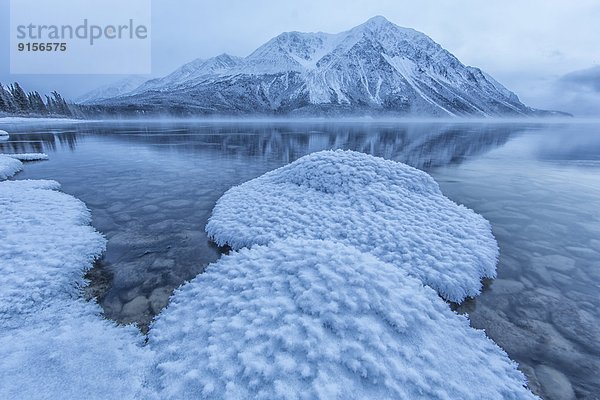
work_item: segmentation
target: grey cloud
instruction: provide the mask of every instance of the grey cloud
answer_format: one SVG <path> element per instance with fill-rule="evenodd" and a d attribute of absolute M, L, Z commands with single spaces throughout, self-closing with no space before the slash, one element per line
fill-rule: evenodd
<path fill-rule="evenodd" d="M 585 90 L 600 93 L 600 66 L 594 66 L 594 67 L 587 69 L 575 71 L 567 74 L 561 77 L 558 82 L 562 87 L 577 91 Z"/>

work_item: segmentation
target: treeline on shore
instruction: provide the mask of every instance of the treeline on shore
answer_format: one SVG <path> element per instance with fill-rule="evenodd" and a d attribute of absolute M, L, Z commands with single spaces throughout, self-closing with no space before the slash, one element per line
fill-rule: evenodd
<path fill-rule="evenodd" d="M 78 105 L 66 101 L 58 92 L 54 91 L 49 95 L 42 97 L 38 91 L 25 92 L 18 82 L 5 86 L 0 82 L 0 115 L 20 116 L 49 117 L 53 116 L 79 118 L 83 116 L 81 111 Z"/>

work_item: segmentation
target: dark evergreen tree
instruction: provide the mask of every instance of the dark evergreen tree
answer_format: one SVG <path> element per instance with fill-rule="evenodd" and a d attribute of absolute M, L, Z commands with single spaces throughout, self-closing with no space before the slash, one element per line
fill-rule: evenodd
<path fill-rule="evenodd" d="M 6 112 L 8 113 L 12 113 L 16 112 L 16 107 L 13 100 L 11 93 L 0 83 L 0 111 Z"/>
<path fill-rule="evenodd" d="M 58 92 L 54 91 L 50 94 L 53 96 L 53 102 L 57 113 L 61 115 L 70 116 L 72 116 L 72 113 L 67 103 L 66 102 Z"/>
<path fill-rule="evenodd" d="M 39 93 L 35 91 L 34 91 L 32 92 L 31 92 L 27 95 L 30 109 L 33 113 L 40 114 L 44 115 L 48 113 L 46 106 Z"/>
<path fill-rule="evenodd" d="M 0 112 L 8 112 L 8 105 L 6 100 L 4 99 L 6 98 L 4 94 L 5 91 L 2 84 L 0 82 Z"/>
<path fill-rule="evenodd" d="M 15 104 L 20 112 L 29 112 L 29 102 L 27 96 L 23 90 L 17 82 L 16 82 L 10 86 L 9 89 Z"/>

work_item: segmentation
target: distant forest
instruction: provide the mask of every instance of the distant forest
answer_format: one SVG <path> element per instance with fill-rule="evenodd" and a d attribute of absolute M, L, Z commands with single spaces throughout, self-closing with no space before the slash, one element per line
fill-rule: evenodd
<path fill-rule="evenodd" d="M 16 82 L 10 85 L 5 86 L 0 83 L 0 115 L 21 116 L 48 117 L 56 116 L 61 117 L 81 117 L 82 113 L 77 105 L 68 103 L 58 92 L 54 91 L 49 95 L 42 96 L 36 91 L 26 93 L 19 84 Z"/>

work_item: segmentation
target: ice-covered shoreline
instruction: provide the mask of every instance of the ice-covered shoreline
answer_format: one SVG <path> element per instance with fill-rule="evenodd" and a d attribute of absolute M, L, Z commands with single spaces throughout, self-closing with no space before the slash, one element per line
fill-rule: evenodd
<path fill-rule="evenodd" d="M 8 385 L 0 385 L 0 397 L 15 398 L 63 397 L 76 398 L 85 393 L 88 398 L 281 398 L 311 395 L 320 399 L 340 395 L 349 398 L 407 398 L 441 396 L 469 398 L 535 398 L 524 387 L 525 379 L 505 353 L 481 332 L 470 328 L 466 319 L 450 311 L 446 303 L 405 269 L 355 248 L 354 243 L 339 243 L 337 238 L 274 238 L 263 245 L 237 251 L 209 266 L 206 272 L 176 291 L 169 307 L 160 314 L 144 347 L 142 334 L 132 327 L 118 326 L 103 319 L 95 302 L 84 302 L 80 296 L 84 273 L 104 248 L 104 238 L 89 225 L 91 215 L 83 203 L 59 191 L 58 183 L 51 181 L 0 181 L 0 214 L 8 223 L 0 226 L 1 236 L 9 239 L 0 242 L 0 355 L 5 361 L 0 367 L 0 379 Z M 287 170 L 303 184 L 322 189 L 323 182 L 339 182 L 330 169 L 301 170 L 297 165 Z M 403 170 L 409 182 L 406 193 L 436 197 L 439 190 L 428 175 L 410 170 Z M 341 176 L 344 195 L 351 195 L 362 175 L 348 168 Z M 346 167 L 342 156 L 327 161 Z M 392 200 L 384 194 L 378 198 L 383 205 Z M 459 208 L 457 216 L 471 215 Z M 485 232 L 485 223 L 473 232 Z M 482 223 L 475 217 L 463 221 Z M 455 259 L 469 256 L 459 252 Z M 480 268 L 468 271 L 479 275 Z"/>
<path fill-rule="evenodd" d="M 81 299 L 81 288 L 85 283 L 82 275 L 105 249 L 105 239 L 89 225 L 92 216 L 81 201 L 58 191 L 60 185 L 53 181 L 24 181 L 0 181 L 0 238 L 0 356 L 3 361 L 0 365 L 0 398 L 15 399 L 58 398 L 80 398 L 84 393 L 86 398 L 133 398 L 140 395 L 145 371 L 151 365 L 149 350 L 142 347 L 143 337 L 136 328 L 119 326 L 102 318 L 100 309 L 95 302 L 87 302 Z"/>
<path fill-rule="evenodd" d="M 16 174 L 17 172 L 21 171 L 23 167 L 23 163 L 19 160 L 12 157 L 7 156 L 0 154 L 0 180 L 4 180 L 9 178 Z"/>

